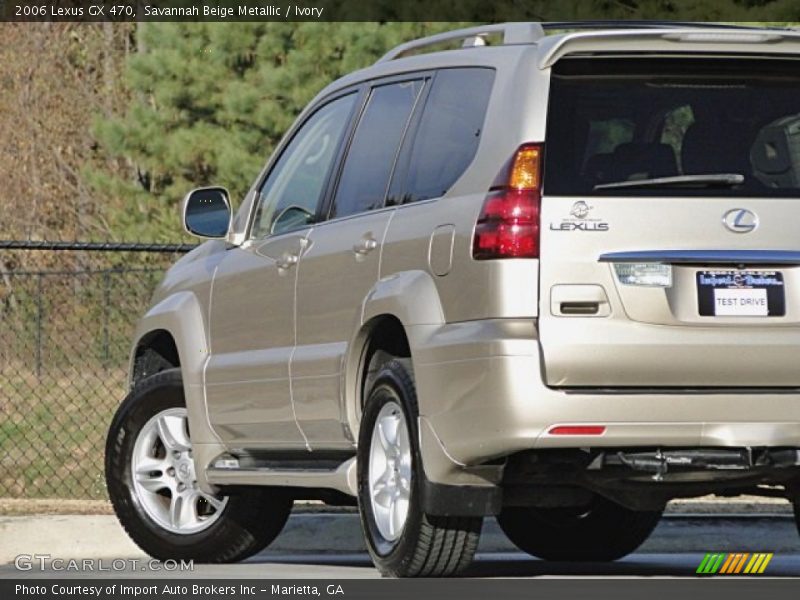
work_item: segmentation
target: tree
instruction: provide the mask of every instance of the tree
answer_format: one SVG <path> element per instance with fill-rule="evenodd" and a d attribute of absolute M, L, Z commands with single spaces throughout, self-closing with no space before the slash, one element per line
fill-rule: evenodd
<path fill-rule="evenodd" d="M 86 165 L 99 164 L 94 141 L 89 133 L 93 115 L 111 115 L 126 102 L 124 86 L 117 83 L 132 29 L 130 24 L 118 24 L 111 28 L 98 24 L 54 23 L 1 23 L 0 28 L 0 180 L 3 184 L 0 193 L 0 236 L 4 239 L 68 239 L 105 238 L 109 232 L 104 226 L 101 212 L 102 201 L 86 183 L 80 170 Z M 45 266 L 47 256 L 5 252 L 0 262 L 0 271 Z"/>

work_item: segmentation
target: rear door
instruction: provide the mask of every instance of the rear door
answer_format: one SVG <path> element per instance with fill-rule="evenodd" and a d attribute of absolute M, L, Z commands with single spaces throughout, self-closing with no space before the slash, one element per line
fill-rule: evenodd
<path fill-rule="evenodd" d="M 542 221 L 540 336 L 547 382 L 554 387 L 800 387 L 800 369 L 796 368 L 800 345 L 800 69 L 799 61 L 737 58 L 624 58 L 564 59 L 553 68 L 547 133 Z"/>
<path fill-rule="evenodd" d="M 291 364 L 292 395 L 297 420 L 312 449 L 353 449 L 343 425 L 343 369 L 350 340 L 361 324 L 363 302 L 378 279 L 382 244 L 393 209 L 383 207 L 399 149 L 426 80 L 418 74 L 373 86 L 348 148 L 328 212 L 328 220 L 315 226 L 309 235 L 307 248 L 299 263 L 296 290 L 296 347 Z"/>

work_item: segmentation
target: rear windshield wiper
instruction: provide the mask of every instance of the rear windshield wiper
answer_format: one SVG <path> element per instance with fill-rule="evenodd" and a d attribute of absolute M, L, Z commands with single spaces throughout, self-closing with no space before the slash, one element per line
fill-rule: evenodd
<path fill-rule="evenodd" d="M 745 179 L 743 175 L 734 173 L 687 175 L 615 182 L 595 185 L 593 189 L 597 190 L 631 188 L 655 188 L 662 187 L 666 188 L 679 187 L 734 187 L 743 184 Z"/>

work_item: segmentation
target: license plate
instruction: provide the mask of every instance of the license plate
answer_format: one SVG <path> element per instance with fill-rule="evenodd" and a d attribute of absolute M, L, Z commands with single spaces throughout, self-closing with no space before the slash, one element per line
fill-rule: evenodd
<path fill-rule="evenodd" d="M 765 317 L 785 316 L 785 300 L 783 274 L 778 271 L 720 270 L 718 271 L 701 271 L 697 273 L 698 304 L 700 316 Z"/>

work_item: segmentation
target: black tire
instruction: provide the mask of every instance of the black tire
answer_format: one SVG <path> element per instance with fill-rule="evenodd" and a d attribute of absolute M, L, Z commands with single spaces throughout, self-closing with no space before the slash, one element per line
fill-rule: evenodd
<path fill-rule="evenodd" d="M 422 512 L 419 499 L 421 486 L 421 458 L 418 446 L 417 419 L 418 409 L 414 381 L 409 359 L 391 359 L 381 367 L 366 391 L 367 400 L 361 422 L 358 451 L 358 505 L 368 549 L 374 563 L 384 576 L 401 577 L 439 577 L 456 575 L 470 564 L 478 544 L 482 522 L 482 517 L 445 517 L 428 515 Z M 368 477 L 368 467 L 373 428 L 382 407 L 392 400 L 401 406 L 409 429 L 412 462 L 409 509 L 404 528 L 398 539 L 390 542 L 382 536 L 375 522 L 371 504 Z"/>
<path fill-rule="evenodd" d="M 660 520 L 661 511 L 633 511 L 600 496 L 595 496 L 590 506 L 578 508 L 566 508 L 508 507 L 497 517 L 501 528 L 512 542 L 521 550 L 529 554 L 546 560 L 561 561 L 613 561 L 631 553 L 647 539 Z"/>
<path fill-rule="evenodd" d="M 218 519 L 205 530 L 189 534 L 174 533 L 162 527 L 145 513 L 133 488 L 131 459 L 135 441 L 139 432 L 151 417 L 166 409 L 186 407 L 180 369 L 169 369 L 150 376 L 135 387 L 121 404 L 112 421 L 106 443 L 105 472 L 107 489 L 117 517 L 130 537 L 144 552 L 157 559 L 192 560 L 203 563 L 237 562 L 265 548 L 280 533 L 291 511 L 292 501 L 288 495 L 265 489 L 254 488 L 231 494 Z"/>

